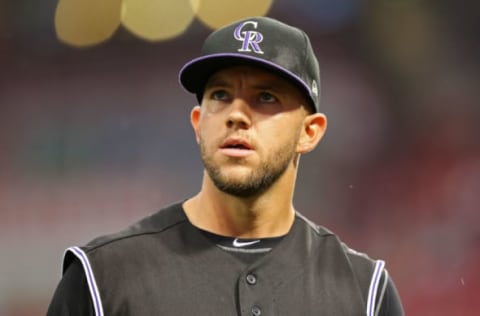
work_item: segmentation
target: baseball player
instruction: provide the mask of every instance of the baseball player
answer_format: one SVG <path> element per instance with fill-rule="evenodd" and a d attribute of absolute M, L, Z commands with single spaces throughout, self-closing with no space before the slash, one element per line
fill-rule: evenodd
<path fill-rule="evenodd" d="M 190 119 L 204 166 L 202 186 L 195 196 L 166 207 L 118 233 L 97 238 L 84 246 L 67 248 L 63 262 L 63 275 L 48 309 L 48 315 L 133 315 L 137 316 L 166 315 L 286 315 L 393 315 L 404 315 L 398 294 L 382 260 L 374 260 L 349 248 L 331 231 L 310 221 L 293 207 L 293 196 L 300 156 L 313 150 L 320 141 L 327 127 L 327 119 L 320 111 L 319 66 L 308 37 L 302 30 L 267 17 L 252 17 L 226 26 L 212 33 L 204 43 L 201 56 L 188 62 L 180 71 L 180 82 L 186 90 L 196 95 L 199 105 L 192 108 Z"/>

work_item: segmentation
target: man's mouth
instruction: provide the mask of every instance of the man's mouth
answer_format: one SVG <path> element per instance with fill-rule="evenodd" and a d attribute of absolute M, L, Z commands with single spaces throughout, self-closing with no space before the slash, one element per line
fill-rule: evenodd
<path fill-rule="evenodd" d="M 231 138 L 225 141 L 220 147 L 220 152 L 221 152 L 225 155 L 233 157 L 244 157 L 249 155 L 254 152 L 254 147 L 247 141 L 243 139 Z"/>

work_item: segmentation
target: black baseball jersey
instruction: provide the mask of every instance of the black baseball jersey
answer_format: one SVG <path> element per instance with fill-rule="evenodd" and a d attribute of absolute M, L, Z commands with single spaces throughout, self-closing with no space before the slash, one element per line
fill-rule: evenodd
<path fill-rule="evenodd" d="M 63 264 L 63 276 L 52 300 L 47 315 L 136 315 L 254 315 L 363 315 L 403 315 L 401 304 L 394 286 L 385 269 L 383 260 L 376 261 L 347 247 L 331 232 L 312 223 L 297 212 L 292 229 L 268 251 L 255 254 L 255 260 L 245 261 L 214 242 L 189 222 L 179 202 L 144 219 L 120 233 L 98 238 L 83 247 L 71 247 L 66 252 Z M 244 241 L 241 245 L 254 244 Z"/>

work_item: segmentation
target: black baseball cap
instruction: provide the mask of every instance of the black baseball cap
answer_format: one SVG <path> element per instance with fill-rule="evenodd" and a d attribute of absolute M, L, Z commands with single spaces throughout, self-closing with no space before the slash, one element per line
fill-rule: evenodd
<path fill-rule="evenodd" d="M 196 94 L 200 103 L 205 86 L 211 75 L 224 68 L 236 65 L 253 65 L 272 71 L 285 78 L 300 88 L 305 94 L 316 112 L 319 112 L 319 97 L 320 93 L 319 84 L 320 79 L 318 62 L 307 34 L 302 30 L 271 18 L 265 17 L 250 17 L 225 26 L 211 33 L 205 41 L 201 51 L 201 56 L 186 63 L 180 71 L 179 78 L 181 85 L 188 91 Z"/>

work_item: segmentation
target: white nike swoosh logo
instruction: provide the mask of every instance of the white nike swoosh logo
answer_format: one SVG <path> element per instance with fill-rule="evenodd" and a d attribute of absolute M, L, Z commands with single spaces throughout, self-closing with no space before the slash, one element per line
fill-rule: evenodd
<path fill-rule="evenodd" d="M 235 238 L 233 242 L 233 246 L 236 247 L 243 247 L 255 244 L 259 242 L 260 242 L 260 240 L 256 240 L 252 241 L 244 242 L 239 241 L 238 238 Z"/>

